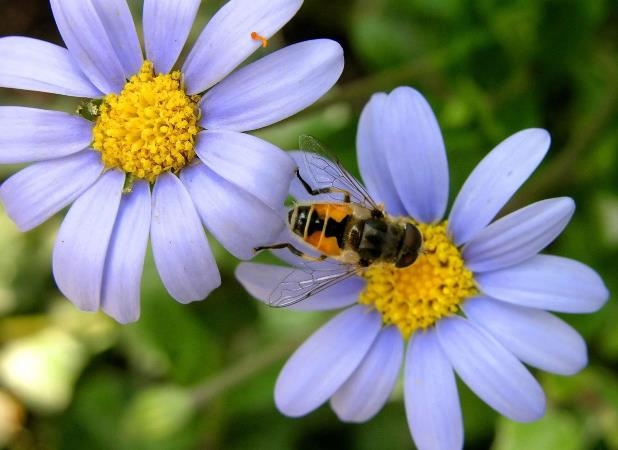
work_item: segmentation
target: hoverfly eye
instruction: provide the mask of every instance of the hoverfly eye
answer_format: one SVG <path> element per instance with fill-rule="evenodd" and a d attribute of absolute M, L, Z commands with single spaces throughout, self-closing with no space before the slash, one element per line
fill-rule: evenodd
<path fill-rule="evenodd" d="M 401 268 L 407 267 L 413 264 L 416 260 L 418 256 L 418 252 L 407 252 L 409 253 L 402 254 L 398 259 L 394 267 Z"/>
<path fill-rule="evenodd" d="M 422 244 L 422 236 L 417 227 L 411 224 L 406 224 L 405 231 L 398 257 L 395 265 L 397 268 L 401 268 L 409 266 L 415 262 L 419 255 Z"/>

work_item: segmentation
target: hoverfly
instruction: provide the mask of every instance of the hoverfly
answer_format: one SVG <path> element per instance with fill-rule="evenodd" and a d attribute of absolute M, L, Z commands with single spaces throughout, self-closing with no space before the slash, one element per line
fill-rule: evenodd
<path fill-rule="evenodd" d="M 406 218 L 389 216 L 381 205 L 375 202 L 362 185 L 351 176 L 336 159 L 332 158 L 315 138 L 306 135 L 299 138 L 300 148 L 304 153 L 304 165 L 316 187 L 308 183 L 297 167 L 296 177 L 306 192 L 315 197 L 315 201 L 298 201 L 289 208 L 287 216 L 288 228 L 298 245 L 288 242 L 256 247 L 254 251 L 285 249 L 306 261 L 317 262 L 330 259 L 337 263 L 320 268 L 317 264 L 306 265 L 304 272 L 292 271 L 270 295 L 269 304 L 275 307 L 286 307 L 301 301 L 377 263 L 393 264 L 397 268 L 408 267 L 416 261 L 422 249 L 422 236 L 418 228 Z M 312 254 L 299 249 L 301 245 L 313 250 Z"/>

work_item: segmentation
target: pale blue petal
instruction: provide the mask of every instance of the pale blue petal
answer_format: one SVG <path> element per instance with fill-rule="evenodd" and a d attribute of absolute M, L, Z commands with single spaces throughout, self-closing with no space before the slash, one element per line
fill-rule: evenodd
<path fill-rule="evenodd" d="M 273 209 L 279 209 L 283 204 L 288 194 L 290 182 L 295 175 L 296 166 L 293 159 L 279 148 L 259 138 L 243 133 L 220 130 L 202 132 L 198 134 L 195 151 L 199 157 L 206 165 L 220 176 L 230 182 L 249 192 Z"/>
<path fill-rule="evenodd" d="M 565 197 L 540 201 L 516 211 L 500 219 L 486 227 L 464 246 L 462 254 L 468 268 L 475 272 L 482 272 L 501 269 L 512 266 L 534 256 L 548 245 L 561 233 L 568 223 L 575 209 L 575 205 L 572 199 Z"/>
<path fill-rule="evenodd" d="M 587 363 L 587 354 L 586 345 L 583 339 L 572 327 L 553 315 L 545 311 L 508 304 L 486 297 L 477 297 L 466 301 L 463 305 L 464 311 L 470 320 L 490 333 L 503 345 L 519 359 L 527 364 L 549 372 L 565 375 L 575 374 L 585 367 Z"/>
<path fill-rule="evenodd" d="M 55 20 L 59 30 L 72 58 L 95 86 L 102 92 L 106 94 L 121 91 L 125 83 L 125 74 L 123 66 L 114 48 L 103 22 L 91 0 L 50 0 L 51 5 Z"/>
<path fill-rule="evenodd" d="M 181 173 L 181 179 L 191 196 L 202 221 L 206 227 L 225 248 L 236 257 L 240 259 L 251 259 L 255 254 L 254 247 L 271 244 L 276 236 L 287 225 L 276 212 L 248 191 L 244 190 L 224 179 L 202 164 L 197 164 L 186 168 Z"/>
<path fill-rule="evenodd" d="M 514 134 L 495 147 L 477 166 L 467 179 L 455 200 L 450 213 L 448 225 L 455 244 L 459 246 L 469 241 L 488 224 L 537 167 L 545 156 L 550 144 L 550 137 L 546 130 L 540 129 L 527 129 Z"/>
<path fill-rule="evenodd" d="M 29 162 L 61 157 L 75 153 L 88 147 L 92 139 L 92 123 L 83 118 L 58 111 L 53 111 L 22 107 L 0 106 L 0 164 L 5 164 Z"/>
<path fill-rule="evenodd" d="M 147 59 L 153 62 L 156 73 L 167 73 L 171 71 L 181 52 L 189 34 L 200 4 L 200 0 L 145 0 L 143 10 L 143 30 Z"/>
<path fill-rule="evenodd" d="M 131 192 L 122 196 L 117 218 L 109 245 L 103 280 L 101 305 L 104 311 L 119 322 L 124 324 L 136 321 L 139 317 L 140 311 L 140 291 L 144 262 L 148 241 L 151 216 L 151 198 L 149 184 L 144 181 L 138 181 L 133 184 Z"/>
<path fill-rule="evenodd" d="M 437 327 L 440 344 L 456 372 L 472 391 L 491 407 L 506 417 L 519 422 L 528 422 L 540 419 L 545 411 L 545 398 L 542 388 L 522 363 L 493 337 L 461 317 L 451 317 L 438 322 Z"/>
<path fill-rule="evenodd" d="M 464 440 L 464 434 L 461 408 L 453 369 L 440 346 L 437 337 L 435 329 L 424 331 L 418 331 L 412 337 L 406 354 L 404 382 L 404 396 L 407 419 L 414 442 L 419 450 L 453 450 L 462 448 Z"/>
<path fill-rule="evenodd" d="M 330 403 L 339 418 L 344 421 L 361 423 L 369 420 L 380 411 L 388 399 L 396 383 L 403 358 L 404 342 L 399 330 L 393 325 L 382 329 L 369 351 L 358 367 L 350 377 L 335 393 L 332 397 Z"/>
<path fill-rule="evenodd" d="M 70 96 L 94 98 L 102 96 L 102 92 L 95 87 L 81 71 L 70 57 L 66 49 L 50 43 L 26 37 L 9 36 L 0 39 L 0 53 L 2 61 L 0 65 L 0 87 L 38 91 Z"/>
<path fill-rule="evenodd" d="M 317 259 L 321 253 L 304 241 L 299 236 L 292 232 L 289 226 L 284 228 L 277 238 L 273 240 L 273 243 L 288 243 L 292 244 L 294 248 L 300 251 L 303 255 L 302 257 L 295 254 L 287 248 L 267 250 L 268 252 L 275 256 L 278 260 L 290 266 L 304 271 L 308 273 L 315 271 L 322 271 L 325 273 L 344 270 L 350 266 L 334 259 L 328 258 L 322 260 Z"/>
<path fill-rule="evenodd" d="M 207 129 L 225 129 L 239 131 L 248 131 L 264 127 L 285 119 L 312 104 L 329 90 L 336 82 L 343 70 L 343 50 L 337 42 L 324 39 L 303 42 L 283 48 L 235 72 L 205 94 L 201 101 L 202 113 L 200 124 Z"/>
<path fill-rule="evenodd" d="M 297 311 L 323 311 L 339 309 L 356 304 L 362 291 L 366 283 L 362 278 L 355 276 L 337 282 L 328 288 L 315 294 L 304 300 L 289 306 L 286 309 Z"/>
<path fill-rule="evenodd" d="M 166 289 L 178 302 L 185 303 L 206 298 L 211 291 L 220 285 L 221 279 L 217 266 L 211 251 L 198 214 L 188 192 L 177 177 L 169 173 L 164 173 L 158 177 L 153 189 L 153 198 L 151 232 L 152 250 L 155 263 Z"/>
<path fill-rule="evenodd" d="M 69 210 L 58 232 L 53 252 L 53 273 L 60 291 L 80 309 L 88 311 L 96 311 L 100 306 L 104 267 L 109 243 L 118 211 L 125 174 L 118 170 L 112 170 L 107 172 L 89 189 L 77 199 Z"/>
<path fill-rule="evenodd" d="M 126 79 L 139 72 L 143 62 L 143 57 L 140 43 L 131 13 L 126 0 L 91 0 L 94 6 L 114 50 L 124 70 L 124 75 Z"/>
<path fill-rule="evenodd" d="M 357 368 L 373 343 L 381 327 L 380 314 L 359 305 L 345 310 L 319 329 L 302 344 L 286 363 L 277 379 L 274 396 L 277 407 L 285 415 L 295 417 L 304 415 L 312 411 L 327 401 L 352 374 Z"/>
<path fill-rule="evenodd" d="M 6 213 L 17 225 L 20 230 L 27 231 L 39 225 L 73 201 L 97 180 L 103 170 L 103 165 L 100 159 L 100 155 L 93 151 L 87 150 L 67 157 L 31 164 L 6 180 L 0 188 L 0 199 L 4 204 Z"/>
<path fill-rule="evenodd" d="M 609 298 L 609 291 L 596 271 L 577 261 L 562 257 L 547 255 L 538 255 L 517 265 L 501 270 L 476 274 L 475 279 L 482 292 L 502 301 L 524 306 L 561 312 L 572 313 L 587 313 L 599 310 Z"/>
<path fill-rule="evenodd" d="M 192 50 L 187 57 L 182 70 L 185 75 L 186 88 L 189 94 L 201 93 L 221 80 L 261 46 L 261 42 L 251 38 L 251 33 L 255 32 L 264 37 L 269 38 L 273 35 L 291 19 L 301 6 L 303 0 L 231 0 L 224 5 L 211 19 L 197 40 Z"/>
<path fill-rule="evenodd" d="M 373 95 L 363 110 L 359 120 L 356 138 L 357 158 L 359 168 L 363 182 L 376 201 L 384 203 L 386 211 L 392 215 L 406 215 L 407 213 L 396 190 L 388 164 L 386 155 L 388 150 L 384 141 L 384 111 L 387 101 L 387 96 L 384 92 Z"/>
<path fill-rule="evenodd" d="M 311 272 L 296 269 L 289 267 L 255 263 L 241 263 L 236 269 L 235 274 L 237 279 L 250 295 L 267 304 L 271 303 L 271 298 L 282 283 L 291 283 L 295 280 L 300 281 L 311 279 Z M 302 310 L 306 311 L 339 309 L 356 303 L 365 284 L 364 280 L 356 276 L 341 281 L 326 289 L 313 295 L 302 301 L 288 307 L 285 309 Z"/>
<path fill-rule="evenodd" d="M 283 249 L 271 250 L 270 252 L 283 262 L 284 262 L 307 273 L 318 271 L 327 276 L 335 272 L 349 271 L 351 266 L 330 258 L 315 261 L 307 260 L 294 254 L 289 249 L 285 248 Z M 291 243 L 297 249 L 307 256 L 316 257 L 320 255 L 315 249 L 303 243 L 301 239 L 290 231 L 288 226 L 288 237 L 285 239 L 277 239 L 275 243 Z"/>
<path fill-rule="evenodd" d="M 444 214 L 448 198 L 449 179 L 447 159 L 442 135 L 436 118 L 429 104 L 419 92 L 409 87 L 399 87 L 389 94 L 383 107 L 383 147 L 394 185 L 409 216 L 423 223 L 431 223 L 440 220 Z"/>

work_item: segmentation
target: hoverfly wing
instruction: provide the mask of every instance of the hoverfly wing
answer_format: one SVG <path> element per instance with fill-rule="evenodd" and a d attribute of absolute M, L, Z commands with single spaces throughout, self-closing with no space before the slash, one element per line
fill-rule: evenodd
<path fill-rule="evenodd" d="M 353 176 L 348 173 L 337 158 L 333 155 L 314 137 L 307 135 L 301 135 L 299 138 L 299 147 L 303 154 L 304 160 L 309 177 L 308 182 L 315 188 L 331 187 L 338 191 L 344 191 L 349 193 L 351 202 L 361 205 L 368 209 L 380 209 L 376 202 L 374 201 L 366 190 Z M 339 192 L 329 194 L 335 201 L 342 201 L 344 195 Z M 306 176 L 303 171 L 301 166 L 301 175 Z"/>
<path fill-rule="evenodd" d="M 358 273 L 358 267 L 347 265 L 342 265 L 334 268 L 323 270 L 308 269 L 310 270 L 296 269 L 292 270 L 279 284 L 273 291 L 270 296 L 268 302 L 269 306 L 280 308 L 290 306 L 300 302 Z"/>

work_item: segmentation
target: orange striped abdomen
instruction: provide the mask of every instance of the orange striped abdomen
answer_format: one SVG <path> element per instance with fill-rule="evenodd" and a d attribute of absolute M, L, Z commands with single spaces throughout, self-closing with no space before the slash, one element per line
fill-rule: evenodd
<path fill-rule="evenodd" d="M 296 205 L 289 213 L 290 226 L 293 232 L 318 251 L 328 256 L 340 256 L 343 245 L 343 239 L 347 223 L 353 211 L 349 205 L 343 204 L 315 203 L 317 204 L 304 204 Z"/>

